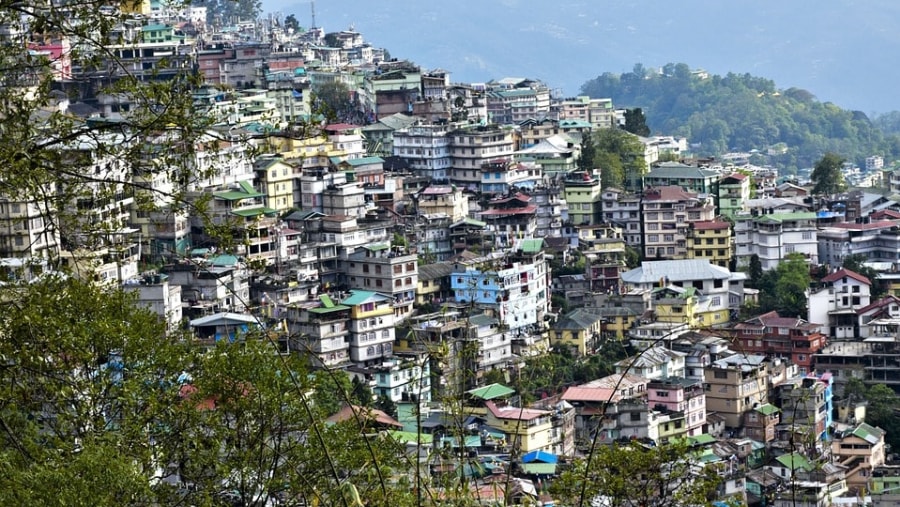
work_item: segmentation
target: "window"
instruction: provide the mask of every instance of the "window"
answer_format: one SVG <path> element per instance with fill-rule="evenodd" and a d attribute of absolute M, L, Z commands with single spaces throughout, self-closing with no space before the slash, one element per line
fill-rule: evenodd
<path fill-rule="evenodd" d="M 633 421 L 641 421 L 641 416 L 640 412 L 631 412 L 630 415 L 630 420 Z"/>
<path fill-rule="evenodd" d="M 715 370 L 714 373 L 714 378 L 719 379 L 727 379 L 727 371 L 719 370 Z"/>
<path fill-rule="evenodd" d="M 674 241 L 674 235 L 670 234 L 665 234 L 664 237 L 664 241 L 669 242 Z"/>
<path fill-rule="evenodd" d="M 812 232 L 810 231 L 806 231 L 802 232 L 802 239 L 807 240 L 811 240 L 812 238 Z"/>

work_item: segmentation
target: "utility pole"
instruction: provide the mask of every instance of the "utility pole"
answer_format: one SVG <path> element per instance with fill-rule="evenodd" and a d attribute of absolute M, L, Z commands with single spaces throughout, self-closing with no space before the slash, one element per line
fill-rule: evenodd
<path fill-rule="evenodd" d="M 316 28 L 316 19 L 315 6 L 315 2 L 314 0 L 310 0 L 311 10 L 311 27 L 312 29 Z"/>

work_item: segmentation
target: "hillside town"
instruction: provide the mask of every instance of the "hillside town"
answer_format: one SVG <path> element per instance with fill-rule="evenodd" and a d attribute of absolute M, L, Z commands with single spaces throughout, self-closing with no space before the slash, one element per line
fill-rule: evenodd
<path fill-rule="evenodd" d="M 481 83 L 456 83 L 446 69 L 427 70 L 373 46 L 352 28 L 331 33 L 318 26 L 298 30 L 273 21 L 222 26 L 208 23 L 205 6 L 173 10 L 149 1 L 119 15 L 119 41 L 107 49 L 132 78 L 164 81 L 192 68 L 203 84 L 189 91 L 198 111 L 214 119 L 188 160 L 199 176 L 183 183 L 187 208 L 168 201 L 174 182 L 150 176 L 83 143 L 65 146 L 68 155 L 89 159 L 93 173 L 121 182 L 116 193 L 100 188 L 67 204 L 110 233 L 86 237 L 83 221 L 48 220 L 48 206 L 35 196 L 1 195 L 0 255 L 5 280 L 31 280 L 55 268 L 109 287 L 123 287 L 174 330 L 186 330 L 203 349 L 264 335 L 314 368 L 336 372 L 369 389 L 369 403 L 345 406 L 328 420 L 371 418 L 378 432 L 399 440 L 430 475 L 462 474 L 484 504 L 555 505 L 549 486 L 572 462 L 601 446 L 634 441 L 650 447 L 684 441 L 697 468 L 718 474 L 717 500 L 751 506 L 900 506 L 900 459 L 889 446 L 895 427 L 879 427 L 864 393 L 880 385 L 900 391 L 900 171 L 888 170 L 880 154 L 841 168 L 849 189 L 833 194 L 815 193 L 808 173 L 787 181 L 774 166 L 751 164 L 757 153 L 731 153 L 715 158 L 694 156 L 690 139 L 669 135 L 635 136 L 645 171 L 628 174 L 620 188 L 603 185 L 602 169 L 581 155 L 593 135 L 625 126 L 627 112 L 609 98 L 559 97 L 538 78 L 504 77 Z M 115 122 L 140 107 L 134 96 L 99 92 L 116 76 L 70 58 L 70 39 L 35 40 L 9 23 L 0 34 L 5 42 L 27 40 L 30 51 L 53 61 L 54 108 L 81 122 Z M 583 364 L 615 346 L 625 351 L 603 376 L 525 392 L 530 362 L 555 354 Z M 806 280 L 798 306 L 782 305 L 783 281 L 800 272 Z M 323 114 L 321 97 L 338 90 L 344 108 Z M 456 459 L 432 460 L 438 449 L 451 449 Z M 763 285 L 769 273 L 779 284 Z"/>

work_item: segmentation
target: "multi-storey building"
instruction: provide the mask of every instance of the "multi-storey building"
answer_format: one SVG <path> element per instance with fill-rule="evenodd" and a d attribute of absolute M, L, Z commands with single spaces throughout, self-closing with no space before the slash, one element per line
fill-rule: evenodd
<path fill-rule="evenodd" d="M 54 222 L 51 218 L 53 212 L 45 199 L 29 199 L 24 196 L 4 196 L 0 197 L 0 254 L 4 257 L 27 258 L 52 258 L 58 256 L 60 243 L 59 229 L 53 226 Z"/>
<path fill-rule="evenodd" d="M 350 307 L 350 333 L 349 337 L 350 345 L 349 351 L 351 361 L 367 366 L 380 362 L 384 358 L 392 356 L 395 336 L 395 326 L 393 300 L 389 295 L 376 292 L 361 290 L 351 290 L 350 295 L 341 301 L 341 305 Z"/>
<path fill-rule="evenodd" d="M 483 163 L 481 169 L 481 179 L 479 189 L 482 194 L 495 195 L 507 194 L 517 188 L 532 187 L 538 182 L 542 180 L 542 168 L 531 161 L 514 161 L 510 159 L 496 159 L 491 161 Z"/>
<path fill-rule="evenodd" d="M 712 263 L 724 267 L 729 267 L 732 257 L 733 249 L 731 229 L 731 224 L 722 219 L 696 221 L 690 224 L 687 236 L 687 259 L 707 258 Z"/>
<path fill-rule="evenodd" d="M 606 98 L 591 98 L 587 96 L 578 96 L 578 97 L 563 99 L 553 104 L 550 108 L 557 111 L 559 120 L 577 120 L 586 122 L 590 124 L 595 128 L 613 128 L 616 124 L 616 114 L 612 99 Z"/>
<path fill-rule="evenodd" d="M 350 182 L 342 184 L 327 185 L 321 193 L 322 203 L 322 213 L 327 215 L 356 217 L 361 218 L 365 216 L 369 208 L 366 202 L 365 193 L 365 189 L 358 182 Z"/>
<path fill-rule="evenodd" d="M 499 197 L 488 201 L 488 208 L 480 212 L 479 216 L 486 224 L 484 242 L 498 248 L 509 248 L 518 240 L 524 238 L 534 238 L 537 227 L 536 213 L 537 205 L 533 203 L 531 197 L 522 193 L 518 193 L 508 197 Z"/>
<path fill-rule="evenodd" d="M 482 166 L 486 163 L 500 159 L 511 159 L 516 148 L 514 129 L 488 125 L 454 130 L 447 134 L 450 138 L 451 168 L 449 173 L 451 181 L 471 190 L 478 190 L 482 181 Z"/>
<path fill-rule="evenodd" d="M 332 145 L 332 149 L 338 152 L 336 156 L 343 160 L 366 157 L 365 140 L 361 131 L 361 126 L 343 123 L 330 124 L 323 127 L 323 131 Z"/>
<path fill-rule="evenodd" d="M 181 293 L 183 288 L 178 285 L 170 284 L 167 275 L 153 272 L 145 274 L 137 278 L 125 281 L 123 288 L 127 291 L 137 293 L 137 305 L 148 309 L 158 315 L 160 319 L 166 323 L 168 330 L 174 331 L 182 325 L 182 317 L 183 313 Z"/>
<path fill-rule="evenodd" d="M 736 338 L 740 345 L 742 351 L 753 354 L 762 354 L 772 357 L 782 357 L 788 359 L 800 368 L 801 375 L 814 371 L 814 355 L 825 346 L 826 336 L 819 332 L 820 324 L 811 323 L 797 317 L 781 317 L 776 310 L 739 323 L 735 326 Z"/>
<path fill-rule="evenodd" d="M 644 235 L 643 241 L 645 258 L 652 259 L 683 259 L 688 257 L 688 235 L 690 224 L 694 222 L 713 220 L 715 209 L 709 197 L 686 191 L 679 187 L 667 186 L 647 188 L 644 193 L 642 218 Z"/>
<path fill-rule="evenodd" d="M 558 237 L 562 235 L 563 222 L 567 220 L 568 216 L 568 206 L 564 199 L 560 198 L 561 190 L 558 186 L 552 185 L 551 186 L 539 185 L 530 191 L 533 202 L 537 205 L 536 220 L 536 230 L 535 235 L 538 237 Z"/>
<path fill-rule="evenodd" d="M 870 262 L 894 262 L 900 258 L 900 221 L 894 220 L 873 220 L 864 219 L 854 222 L 833 223 L 821 228 L 817 231 L 818 245 L 818 262 L 834 266 L 840 266 L 846 256 L 861 254 Z"/>
<path fill-rule="evenodd" d="M 169 286 L 180 286 L 184 317 L 195 318 L 213 314 L 217 312 L 229 312 L 240 313 L 245 311 L 250 300 L 249 281 L 249 272 L 230 256 L 222 256 L 222 259 L 213 258 L 205 265 L 198 266 L 195 262 L 182 262 L 175 264 L 168 264 L 161 269 L 161 273 L 167 275 Z"/>
<path fill-rule="evenodd" d="M 368 243 L 349 255 L 346 261 L 342 263 L 349 288 L 354 289 L 373 291 L 390 296 L 394 312 L 394 321 L 399 322 L 410 316 L 415 300 L 415 292 L 418 284 L 417 255 L 401 247 L 392 247 L 387 243 L 377 244 Z"/>
<path fill-rule="evenodd" d="M 556 443 L 552 435 L 553 426 L 552 419 L 553 412 L 544 410 L 507 406 L 498 406 L 494 401 L 488 401 L 484 404 L 488 407 L 486 421 L 489 426 L 503 431 L 506 435 L 506 440 L 512 448 L 523 454 L 535 451 L 551 451 Z"/>
<path fill-rule="evenodd" d="M 279 157 L 261 157 L 255 162 L 256 185 L 265 195 L 264 199 L 267 206 L 281 213 L 294 209 L 294 168 Z"/>
<path fill-rule="evenodd" d="M 626 244 L 633 247 L 642 248 L 643 242 L 642 224 L 641 195 L 627 194 L 617 189 L 603 189 L 602 194 L 602 202 L 603 222 L 621 228 Z"/>
<path fill-rule="evenodd" d="M 601 223 L 601 208 L 602 200 L 600 179 L 597 175 L 583 172 L 569 174 L 563 181 L 564 197 L 568 207 L 570 221 L 576 226 L 592 226 Z"/>
<path fill-rule="evenodd" d="M 403 114 L 397 113 L 397 114 L 386 116 L 369 125 L 362 127 L 361 131 L 366 140 L 367 153 L 374 156 L 387 157 L 395 155 L 394 146 L 395 133 L 409 128 L 415 125 L 420 119 Z M 447 154 L 449 166 L 449 151 Z"/>
<path fill-rule="evenodd" d="M 822 287 L 808 294 L 808 311 L 809 321 L 821 324 L 821 330 L 833 339 L 860 339 L 864 334 L 858 314 L 858 310 L 869 306 L 871 302 L 871 282 L 868 278 L 850 270 L 841 268 L 822 278 Z"/>
<path fill-rule="evenodd" d="M 395 403 L 418 403 L 423 404 L 431 401 L 431 377 L 430 364 L 424 352 L 397 352 L 393 358 L 371 368 L 375 381 L 374 395 L 386 397 Z"/>
<path fill-rule="evenodd" d="M 737 217 L 734 228 L 735 234 L 735 257 L 739 268 L 749 266 L 750 258 L 755 254 L 759 259 L 763 270 L 774 269 L 789 253 L 799 253 L 805 256 L 811 264 L 818 263 L 817 214 L 812 212 L 774 213 L 757 215 L 741 215 Z"/>
<path fill-rule="evenodd" d="M 452 136 L 447 135 L 456 127 L 446 124 L 416 125 L 394 131 L 393 136 L 393 154 L 406 162 L 413 173 L 420 176 L 427 177 L 434 181 L 450 181 L 453 162 L 451 151 Z"/>
<path fill-rule="evenodd" d="M 781 424 L 791 425 L 789 432 L 805 433 L 816 440 L 824 439 L 829 426 L 831 415 L 828 409 L 833 408 L 826 384 L 815 377 L 805 377 L 791 380 L 775 387 L 774 391 L 778 404 L 781 408 Z"/>
<path fill-rule="evenodd" d="M 644 177 L 644 185 L 648 187 L 659 187 L 674 186 L 699 194 L 716 194 L 718 182 L 720 176 L 718 172 L 711 170 L 675 162 L 663 162 L 652 168 Z"/>
<path fill-rule="evenodd" d="M 721 178 L 718 183 L 718 213 L 723 216 L 733 219 L 739 213 L 746 211 L 746 202 L 751 198 L 751 177 L 742 173 L 733 173 Z"/>
<path fill-rule="evenodd" d="M 861 491 L 869 485 L 873 471 L 884 464 L 886 456 L 885 445 L 885 430 L 862 422 L 852 427 L 842 428 L 834 433 L 831 445 L 831 452 L 835 463 L 839 463 L 847 468 L 846 477 L 848 487 Z"/>
<path fill-rule="evenodd" d="M 540 166 L 542 174 L 548 178 L 553 179 L 561 177 L 577 168 L 577 160 L 580 155 L 580 143 L 567 135 L 554 135 L 541 140 L 537 144 L 523 148 L 515 153 L 516 160 L 524 162 L 532 162 Z"/>
<path fill-rule="evenodd" d="M 521 135 L 522 146 L 527 147 L 538 144 L 542 140 L 560 134 L 567 134 L 573 141 L 578 139 L 579 145 L 581 140 L 585 135 L 589 135 L 594 126 L 588 121 L 568 119 L 559 120 L 551 118 L 545 118 L 537 119 L 531 118 L 519 124 Z"/>
<path fill-rule="evenodd" d="M 589 291 L 607 293 L 618 289 L 621 281 L 621 273 L 625 271 L 625 250 L 626 246 L 621 229 L 604 224 L 594 226 L 578 227 L 579 244 L 582 253 L 587 260 L 585 276 L 589 285 Z"/>
<path fill-rule="evenodd" d="M 313 366 L 331 368 L 345 363 L 350 360 L 350 325 L 351 307 L 343 304 L 335 304 L 327 295 L 320 295 L 320 306 L 308 308 L 300 305 L 288 305 L 285 315 L 290 336 L 295 337 L 292 348 L 305 352 L 313 362 Z"/>
<path fill-rule="evenodd" d="M 489 122 L 507 125 L 514 125 L 531 118 L 546 116 L 550 111 L 550 91 L 548 87 L 539 81 L 527 79 L 511 78 L 506 78 L 488 83 L 488 89 L 485 94 Z"/>
<path fill-rule="evenodd" d="M 670 304 L 667 308 L 669 322 L 682 322 L 692 327 L 722 326 L 730 320 L 731 294 L 743 289 L 743 274 L 732 273 L 727 269 L 712 264 L 706 259 L 664 261 L 643 261 L 640 267 L 633 269 L 622 274 L 622 280 L 628 288 L 650 290 L 660 287 L 673 286 L 678 289 L 693 289 L 691 297 L 695 299 L 692 310 L 694 318 L 687 317 L 683 306 Z"/>
<path fill-rule="evenodd" d="M 467 262 L 459 262 L 451 275 L 451 287 L 457 302 L 474 304 L 494 310 L 501 324 L 507 328 L 513 337 L 535 331 L 543 325 L 543 318 L 549 308 L 549 269 L 542 250 L 542 240 L 525 240 L 518 243 L 515 250 L 508 254 L 494 254 Z"/>
<path fill-rule="evenodd" d="M 647 385 L 648 403 L 653 410 L 669 413 L 679 414 L 684 422 L 684 433 L 688 436 L 695 436 L 703 433 L 703 428 L 706 423 L 706 396 L 702 380 L 679 377 L 669 377 L 651 381 Z"/>
<path fill-rule="evenodd" d="M 706 395 L 707 412 L 714 412 L 724 419 L 725 427 L 739 429 L 746 413 L 768 402 L 768 381 L 769 367 L 764 356 L 740 353 L 714 361 L 704 369 L 704 388 Z"/>

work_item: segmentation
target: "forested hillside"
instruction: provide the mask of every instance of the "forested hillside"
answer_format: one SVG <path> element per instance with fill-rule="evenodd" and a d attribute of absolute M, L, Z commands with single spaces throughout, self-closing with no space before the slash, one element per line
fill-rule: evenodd
<path fill-rule="evenodd" d="M 691 72 L 689 65 L 680 63 L 665 65 L 660 73 L 636 63 L 632 72 L 621 74 L 605 73 L 584 84 L 581 89 L 582 93 L 594 97 L 611 97 L 617 107 L 642 107 L 653 133 L 685 136 L 695 145 L 694 152 L 703 155 L 717 155 L 730 151 L 764 150 L 779 143 L 787 145 L 786 153 L 773 157 L 768 161 L 790 172 L 798 168 L 809 167 L 826 152 L 835 152 L 858 164 L 871 155 L 883 155 L 887 162 L 895 160 L 900 153 L 900 135 L 883 133 L 863 112 L 844 110 L 831 103 L 818 101 L 811 92 L 798 88 L 778 89 L 772 80 L 744 74 L 711 75 L 705 76 Z"/>

